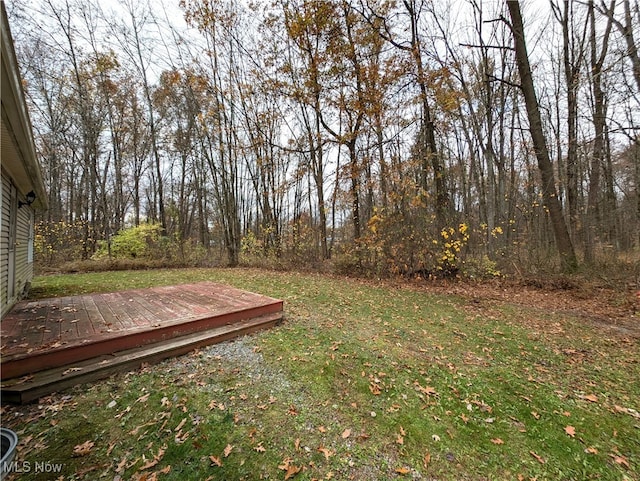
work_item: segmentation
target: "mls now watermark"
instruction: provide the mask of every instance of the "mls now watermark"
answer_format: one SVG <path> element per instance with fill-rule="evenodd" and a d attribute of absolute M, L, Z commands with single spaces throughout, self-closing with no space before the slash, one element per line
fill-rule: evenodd
<path fill-rule="evenodd" d="M 18 461 L 13 461 L 11 462 L 3 462 L 2 470 L 6 473 L 60 473 L 64 467 L 64 463 L 53 463 L 49 461 L 42 462 Z"/>

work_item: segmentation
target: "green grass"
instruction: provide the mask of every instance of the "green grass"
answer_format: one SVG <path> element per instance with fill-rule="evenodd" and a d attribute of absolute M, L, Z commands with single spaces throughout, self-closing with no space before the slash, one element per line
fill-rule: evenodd
<path fill-rule="evenodd" d="M 286 322 L 279 327 L 235 342 L 239 357 L 205 349 L 183 357 L 54 395 L 31 407 L 3 407 L 2 423 L 18 431 L 23 443 L 17 460 L 30 462 L 32 470 L 21 479 L 145 479 L 174 480 L 335 479 L 376 480 L 397 479 L 480 480 L 631 480 L 640 479 L 640 351 L 637 340 L 607 335 L 573 317 L 486 300 L 479 305 L 461 297 L 438 295 L 419 289 L 306 274 L 278 273 L 244 269 L 180 269 L 172 270 L 118 272 L 40 277 L 34 280 L 32 294 L 37 298 L 207 280 L 222 282 L 285 300 Z M 36 461 L 63 464 L 60 475 L 33 472 Z M 89 441 L 95 443 L 85 455 L 74 455 L 74 447 Z"/>

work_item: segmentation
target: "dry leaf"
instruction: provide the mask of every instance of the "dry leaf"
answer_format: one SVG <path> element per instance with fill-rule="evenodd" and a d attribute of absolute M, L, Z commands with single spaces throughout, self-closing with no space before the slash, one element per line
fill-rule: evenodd
<path fill-rule="evenodd" d="M 575 427 L 569 425 L 565 427 L 564 430 L 568 436 L 569 435 L 571 437 L 575 437 Z"/>
<path fill-rule="evenodd" d="M 94 442 L 88 440 L 85 443 L 78 445 L 75 446 L 73 452 L 74 456 L 84 456 L 90 453 L 91 450 L 94 445 Z"/>
<path fill-rule="evenodd" d="M 326 429 L 324 426 L 321 426 L 318 428 L 319 432 L 324 433 L 326 433 L 327 430 Z"/>
<path fill-rule="evenodd" d="M 328 449 L 322 446 L 321 445 L 318 449 L 318 451 L 323 453 L 327 461 L 328 459 L 329 461 L 330 455 L 331 457 L 334 453 Z"/>
<path fill-rule="evenodd" d="M 400 467 L 402 468 L 396 468 L 395 472 L 402 475 L 410 473 L 410 469 L 409 469 L 405 467 Z"/>
<path fill-rule="evenodd" d="M 620 405 L 615 405 L 614 407 L 616 412 L 628 414 L 637 419 L 640 419 L 640 413 L 637 411 L 631 408 L 627 408 L 619 406 Z"/>
<path fill-rule="evenodd" d="M 294 442 L 294 446 L 296 451 L 299 451 L 300 447 L 300 442 L 301 442 L 299 438 L 295 438 L 297 439 Z"/>
<path fill-rule="evenodd" d="M 137 402 L 143 403 L 147 401 L 150 396 L 150 393 L 148 393 L 138 398 L 136 401 Z"/>
<path fill-rule="evenodd" d="M 300 472 L 302 468 L 291 464 L 291 458 L 285 458 L 282 464 L 277 467 L 280 469 L 286 471 L 284 480 L 287 480 L 293 477 Z"/>
<path fill-rule="evenodd" d="M 233 449 L 233 446 L 229 444 L 225 447 L 224 452 L 224 456 L 225 458 L 229 456 L 229 455 Z"/>
<path fill-rule="evenodd" d="M 292 478 L 293 477 L 300 472 L 302 468 L 294 465 L 289 465 L 286 471 L 285 476 L 285 481 Z"/>
<path fill-rule="evenodd" d="M 375 395 L 380 395 L 381 393 L 381 391 L 379 385 L 373 382 L 371 382 L 369 386 L 369 388 L 372 394 Z"/>
<path fill-rule="evenodd" d="M 429 396 L 438 394 L 437 393 L 434 387 L 428 386 L 422 387 L 416 380 L 414 384 L 420 392 Z"/>
<path fill-rule="evenodd" d="M 112 451 L 115 447 L 117 443 L 115 442 L 111 443 L 110 443 L 108 448 L 107 451 L 106 456 L 108 456 L 110 455 Z"/>
<path fill-rule="evenodd" d="M 503 440 L 499 438 L 494 438 L 496 439 L 492 439 L 491 441 L 493 444 L 500 445 L 504 444 L 504 442 Z"/>
<path fill-rule="evenodd" d="M 594 447 L 589 447 L 585 449 L 585 453 L 592 454 L 598 454 L 598 450 Z"/>
<path fill-rule="evenodd" d="M 187 420 L 187 418 L 184 418 L 174 430 L 176 432 L 180 431 L 181 429 L 185 424 Z"/>
<path fill-rule="evenodd" d="M 212 455 L 210 455 L 209 458 L 212 463 L 213 464 L 219 467 L 222 467 L 223 464 L 220 458 Z"/>
<path fill-rule="evenodd" d="M 73 372 L 77 372 L 82 370 L 82 368 L 77 367 L 73 367 L 66 370 L 61 374 L 64 376 L 65 376 Z"/>
<path fill-rule="evenodd" d="M 616 463 L 627 468 L 631 467 L 630 466 L 628 461 L 625 457 L 618 455 L 611 454 L 610 456 L 611 456 L 615 463 Z"/>
<path fill-rule="evenodd" d="M 128 455 L 125 455 L 119 463 L 116 468 L 116 473 L 120 473 L 124 472 L 127 463 Z"/>
<path fill-rule="evenodd" d="M 345 429 L 341 435 L 342 438 L 344 439 L 348 438 L 351 434 L 351 429 Z"/>
<path fill-rule="evenodd" d="M 142 471 L 150 468 L 158 464 L 158 463 L 162 458 L 164 455 L 167 446 L 163 446 L 165 447 L 159 449 L 158 453 L 154 457 L 153 459 L 147 462 L 141 467 L 137 471 Z"/>
<path fill-rule="evenodd" d="M 530 454 L 541 464 L 545 464 L 545 460 L 536 453 L 534 451 L 530 451 Z"/>
<path fill-rule="evenodd" d="M 258 446 L 254 447 L 254 450 L 261 453 L 266 452 L 266 447 L 265 449 L 261 442 L 260 444 L 259 442 Z"/>
<path fill-rule="evenodd" d="M 581 398 L 591 402 L 598 402 L 597 396 L 593 394 L 589 394 L 591 395 L 587 395 L 581 396 Z"/>
<path fill-rule="evenodd" d="M 396 443 L 400 445 L 402 445 L 404 444 L 404 440 L 402 435 L 398 434 L 396 439 Z"/>
<path fill-rule="evenodd" d="M 431 460 L 431 454 L 428 452 L 426 452 L 423 458 L 423 465 L 426 469 L 429 464 L 430 464 Z"/>

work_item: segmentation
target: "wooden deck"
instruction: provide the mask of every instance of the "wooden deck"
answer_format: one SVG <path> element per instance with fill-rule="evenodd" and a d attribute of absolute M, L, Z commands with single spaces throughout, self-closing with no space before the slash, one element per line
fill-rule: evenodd
<path fill-rule="evenodd" d="M 50 378 L 62 380 L 65 387 L 71 384 L 69 372 L 91 371 L 90 364 L 95 361 L 105 367 L 102 378 L 116 370 L 119 363 L 112 360 L 121 356 L 127 369 L 136 363 L 154 361 L 262 328 L 270 327 L 282 319 L 283 301 L 210 282 L 201 283 L 21 302 L 1 322 L 0 367 L 3 399 L 24 402 L 58 387 Z M 11 389 L 28 390 L 24 377 L 31 379 L 47 378 L 49 387 L 36 389 L 30 394 L 22 394 L 15 399 Z M 95 379 L 102 376 L 94 375 L 81 381 Z M 81 362 L 84 368 L 75 368 Z"/>

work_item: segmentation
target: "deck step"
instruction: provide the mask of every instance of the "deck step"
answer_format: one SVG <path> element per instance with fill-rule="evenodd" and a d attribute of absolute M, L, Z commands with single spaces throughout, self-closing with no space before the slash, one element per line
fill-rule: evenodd
<path fill-rule="evenodd" d="M 75 385 L 105 378 L 115 373 L 135 369 L 144 363 L 153 364 L 170 357 L 180 356 L 198 348 L 225 341 L 277 325 L 282 320 L 283 312 L 277 312 L 219 327 L 142 346 L 95 357 L 90 359 L 38 372 L 28 376 L 2 381 L 1 396 L 2 403 L 24 404 L 38 399 L 43 396 L 66 389 Z"/>

